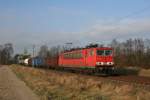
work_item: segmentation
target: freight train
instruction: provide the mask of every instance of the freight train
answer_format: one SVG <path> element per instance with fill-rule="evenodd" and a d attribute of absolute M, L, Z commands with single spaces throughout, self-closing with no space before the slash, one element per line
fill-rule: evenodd
<path fill-rule="evenodd" d="M 91 48 L 86 48 L 71 50 L 65 51 L 61 53 L 56 57 L 46 58 L 36 57 L 28 59 L 25 59 L 25 64 L 28 65 L 35 67 L 39 67 L 54 68 L 64 68 L 81 69 L 98 70 L 106 70 L 104 71 L 113 70 L 114 68 L 114 62 L 113 55 L 114 57 L 113 48 L 107 47 L 93 47 Z"/>

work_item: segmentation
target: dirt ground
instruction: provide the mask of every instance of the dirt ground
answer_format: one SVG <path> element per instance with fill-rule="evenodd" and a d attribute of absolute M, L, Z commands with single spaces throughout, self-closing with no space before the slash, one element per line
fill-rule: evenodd
<path fill-rule="evenodd" d="M 14 73 L 10 70 L 8 66 L 0 66 L 0 100 L 39 100 L 37 96 L 28 88 L 24 82 L 18 79 Z"/>

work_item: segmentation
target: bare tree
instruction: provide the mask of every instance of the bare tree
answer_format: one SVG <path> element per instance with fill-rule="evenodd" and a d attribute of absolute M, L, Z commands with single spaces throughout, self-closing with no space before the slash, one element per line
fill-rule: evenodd
<path fill-rule="evenodd" d="M 12 55 L 14 51 L 13 49 L 13 45 L 10 43 L 6 43 L 8 44 L 4 44 L 4 46 L 0 46 L 0 54 L 1 58 L 0 56 L 1 60 L 1 64 L 9 64 L 12 59 Z"/>
<path fill-rule="evenodd" d="M 50 51 L 50 57 L 58 57 L 58 56 L 61 51 L 61 47 L 59 46 L 55 46 L 51 48 Z"/>
<path fill-rule="evenodd" d="M 2 57 L 3 45 L 0 45 L 0 63 L 2 63 Z"/>
<path fill-rule="evenodd" d="M 40 57 L 44 58 L 48 57 L 49 53 L 48 47 L 46 45 L 42 45 L 40 48 L 40 50 L 38 54 Z"/>
<path fill-rule="evenodd" d="M 114 56 L 116 64 L 119 66 L 134 66 L 145 67 L 150 66 L 150 40 L 148 39 L 142 40 L 144 39 L 137 38 L 135 39 L 129 39 L 123 42 L 119 42 L 115 39 L 111 42 L 110 46 L 114 48 L 114 55 L 116 56 Z"/>

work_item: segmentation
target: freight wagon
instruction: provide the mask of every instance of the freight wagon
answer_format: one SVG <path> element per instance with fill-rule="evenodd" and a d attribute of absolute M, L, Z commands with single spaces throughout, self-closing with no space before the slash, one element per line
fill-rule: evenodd
<path fill-rule="evenodd" d="M 45 61 L 45 66 L 48 68 L 52 67 L 56 67 L 59 66 L 58 63 L 58 57 L 48 57 L 50 58 L 46 58 Z"/>
<path fill-rule="evenodd" d="M 32 58 L 32 66 L 35 67 L 40 67 L 44 66 L 45 62 L 46 61 L 42 58 L 40 57 L 36 57 Z"/>
<path fill-rule="evenodd" d="M 29 66 L 30 64 L 34 67 L 38 67 L 55 68 L 59 69 L 57 68 L 80 69 L 87 69 L 97 71 L 103 70 L 106 71 L 114 69 L 114 64 L 113 55 L 114 57 L 113 49 L 108 47 L 95 47 L 91 48 L 86 48 L 71 50 L 60 53 L 59 56 L 50 58 L 51 57 L 47 58 L 35 57 L 27 60 L 30 62 L 28 62 Z"/>

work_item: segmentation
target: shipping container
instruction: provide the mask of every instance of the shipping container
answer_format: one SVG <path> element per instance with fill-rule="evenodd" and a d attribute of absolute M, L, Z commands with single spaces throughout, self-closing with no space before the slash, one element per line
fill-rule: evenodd
<path fill-rule="evenodd" d="M 32 58 L 32 66 L 35 67 L 40 67 L 44 66 L 44 59 L 40 57 L 36 57 Z"/>

